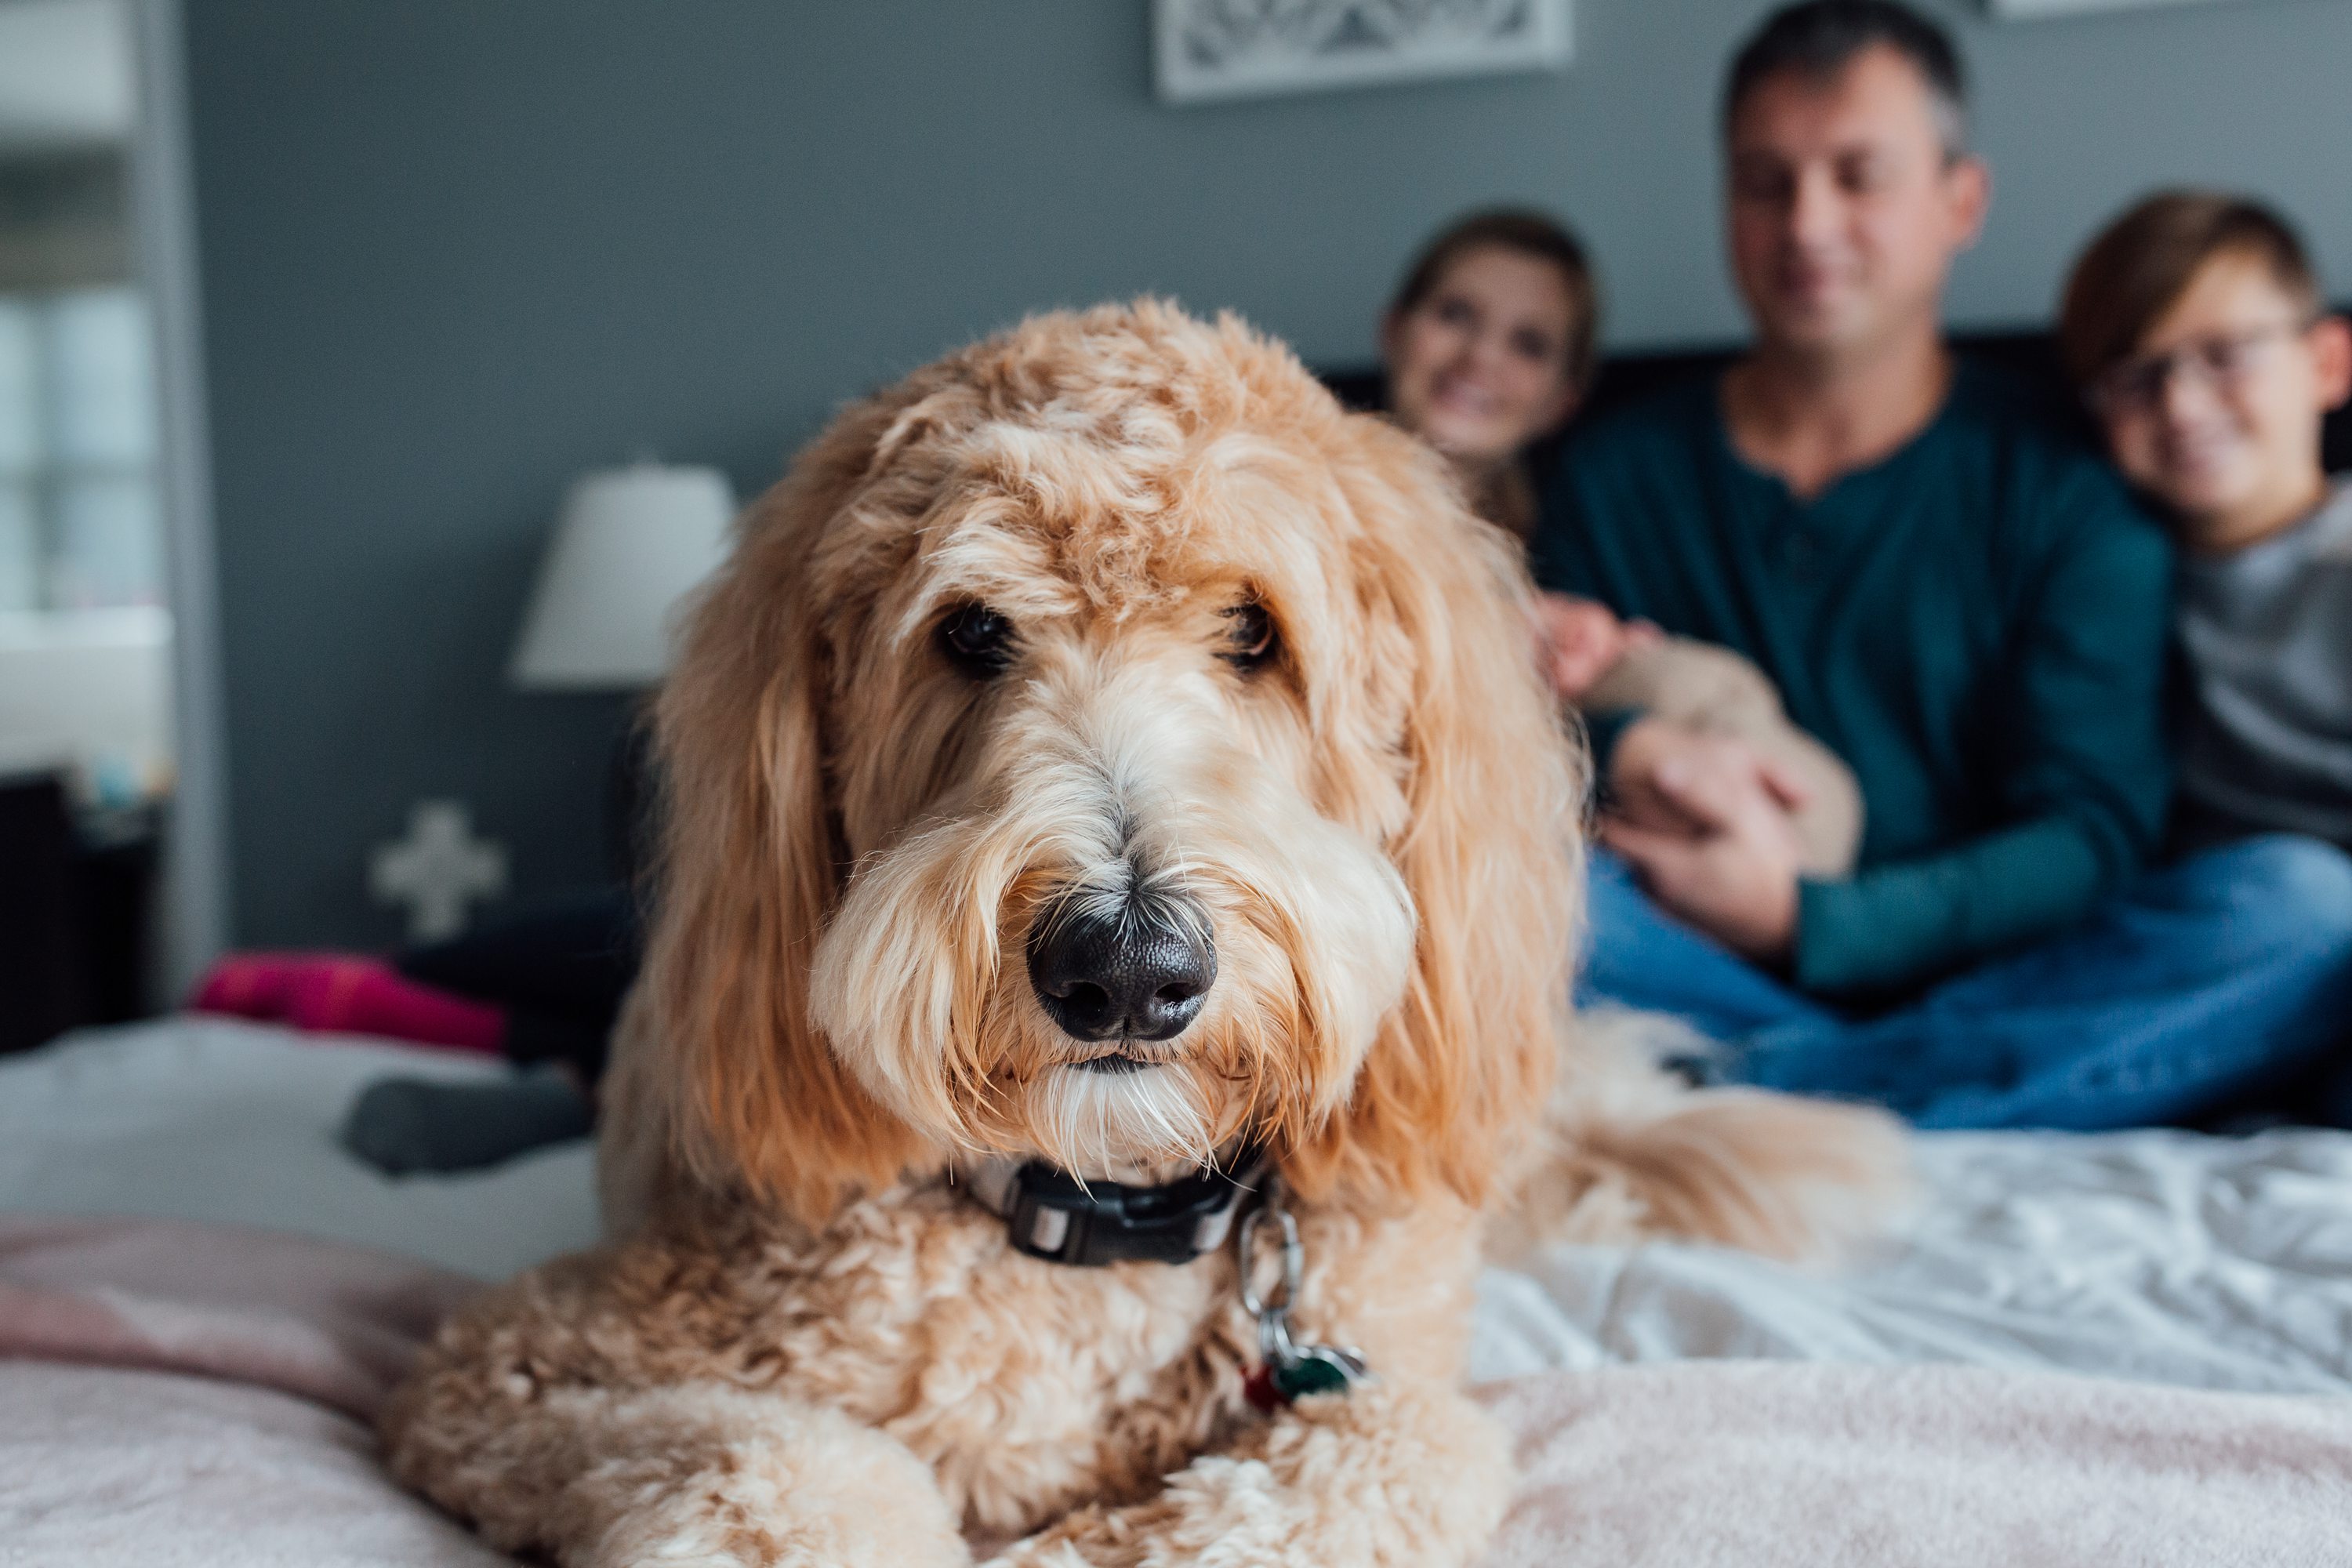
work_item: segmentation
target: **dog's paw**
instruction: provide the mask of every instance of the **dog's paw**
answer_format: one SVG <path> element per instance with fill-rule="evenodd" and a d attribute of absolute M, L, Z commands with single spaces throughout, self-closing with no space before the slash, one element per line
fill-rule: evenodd
<path fill-rule="evenodd" d="M 752 1517 L 708 1495 L 677 1510 L 657 1506 L 610 1531 L 582 1562 L 582 1568 L 970 1568 L 971 1556 L 961 1538 L 940 1520 L 909 1518 L 905 1508 L 888 1508 L 861 1516 L 845 1510 L 800 1509 L 776 1519 Z"/>
<path fill-rule="evenodd" d="M 1494 1419 L 1452 1391 L 1376 1383 L 1342 1394 L 1308 1398 L 1247 1435 L 1233 1452 L 1204 1455 L 1171 1479 L 1159 1495 L 1129 1508 L 1084 1510 L 991 1560 L 984 1568 L 1168 1568 L 1212 1563 L 1219 1568 L 1437 1568 L 1471 1562 L 1490 1539 L 1505 1510 L 1515 1471 L 1507 1436 Z"/>
<path fill-rule="evenodd" d="M 564 1500 L 609 1521 L 577 1561 L 565 1552 L 566 1568 L 969 1568 L 970 1553 L 931 1471 L 894 1438 L 825 1407 L 752 1405 L 731 1392 L 681 1390 L 647 1396 L 632 1406 L 627 1428 L 658 1453 L 668 1416 L 701 1424 L 690 1467 L 660 1473 L 635 1458 L 593 1470 L 572 1483 Z"/>
<path fill-rule="evenodd" d="M 907 1506 L 908 1499 L 863 1510 L 846 1507 L 808 1508 L 805 1501 L 772 1518 L 744 1510 L 711 1492 L 697 1498 L 668 1500 L 625 1520 L 597 1542 L 580 1568 L 970 1568 L 971 1556 L 961 1539 L 943 1518 L 922 1517 L 936 1510 Z"/>

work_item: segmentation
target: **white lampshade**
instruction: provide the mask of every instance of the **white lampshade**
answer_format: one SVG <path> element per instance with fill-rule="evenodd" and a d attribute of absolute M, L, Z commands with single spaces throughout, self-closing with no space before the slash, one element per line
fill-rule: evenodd
<path fill-rule="evenodd" d="M 658 684 L 670 665 L 680 603 L 724 560 L 734 504 L 728 480 L 713 468 L 643 465 L 589 475 L 572 487 L 547 551 L 509 669 L 514 685 L 531 689 L 631 689 Z"/>

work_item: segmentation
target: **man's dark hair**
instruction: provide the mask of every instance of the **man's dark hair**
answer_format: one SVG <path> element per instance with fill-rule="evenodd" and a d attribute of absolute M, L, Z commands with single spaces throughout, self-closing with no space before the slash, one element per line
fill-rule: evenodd
<path fill-rule="evenodd" d="M 1772 13 L 1739 49 L 1730 67 L 1722 100 L 1722 123 L 1727 134 L 1740 105 L 1766 79 L 1790 73 L 1819 80 L 1832 77 L 1873 47 L 1891 48 L 1916 69 L 1927 88 L 1948 155 L 1962 153 L 1966 142 L 1965 73 L 1958 48 L 1941 26 L 1895 0 L 1801 0 Z"/>

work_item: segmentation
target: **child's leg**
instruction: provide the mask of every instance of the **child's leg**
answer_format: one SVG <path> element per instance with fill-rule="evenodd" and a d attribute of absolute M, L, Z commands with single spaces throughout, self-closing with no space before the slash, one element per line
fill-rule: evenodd
<path fill-rule="evenodd" d="M 2352 858 L 2317 840 L 2273 835 L 2219 848 L 2146 877 L 2071 932 L 1944 984 L 1918 1003 L 1827 1038 L 1798 1026 L 1766 1030 L 1749 1038 L 1740 1062 L 1743 1075 L 1766 1087 L 1879 1100 L 1926 1126 L 2044 1126 L 2088 1130 L 2177 1121 L 2198 1116 L 2344 1048 L 2345 1018 L 2352 1015 Z"/>

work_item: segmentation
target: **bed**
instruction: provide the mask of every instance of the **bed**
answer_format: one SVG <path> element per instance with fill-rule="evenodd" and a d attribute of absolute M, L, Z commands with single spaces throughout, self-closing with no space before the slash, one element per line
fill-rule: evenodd
<path fill-rule="evenodd" d="M 1969 1499 L 2001 1498 L 2009 1561 L 2352 1562 L 2352 1134 L 2284 1129 L 2231 1140 L 2187 1133 L 1934 1135 L 1920 1141 L 1924 1201 L 1902 1226 L 1840 1275 L 1815 1275 L 1702 1247 L 1554 1247 L 1520 1273 L 1490 1269 L 1480 1282 L 1472 1373 L 1520 1432 L 1529 1489 L 1496 1562 L 1959 1562 L 1989 1560 Z M 348 1309 L 395 1267 L 448 1294 L 591 1242 L 596 1227 L 589 1150 L 561 1146 L 475 1176 L 386 1180 L 345 1157 L 331 1133 L 357 1089 L 388 1071 L 466 1078 L 496 1065 L 373 1041 L 306 1037 L 223 1020 L 178 1018 L 77 1036 L 0 1065 L 0 1218 L 75 1268 L 157 1236 L 224 1237 L 198 1247 L 316 1247 Z M 156 1562 L 151 1525 L 174 1531 L 176 1561 L 213 1562 L 188 1544 L 228 1525 L 251 1484 L 276 1484 L 327 1510 L 331 1530 L 239 1524 L 218 1561 L 252 1564 L 499 1561 L 373 1473 L 361 1395 L 205 1384 L 165 1361 L 102 1369 L 24 1355 L 0 1363 L 0 1563 Z M 262 1425 L 230 1462 L 147 1485 L 134 1520 L 88 1485 L 125 1437 L 89 1413 L 125 1392 L 140 1433 L 232 1419 L 203 1400 L 243 1400 L 234 1419 Z M 8 1456 L 79 1456 L 37 1482 Z"/>

